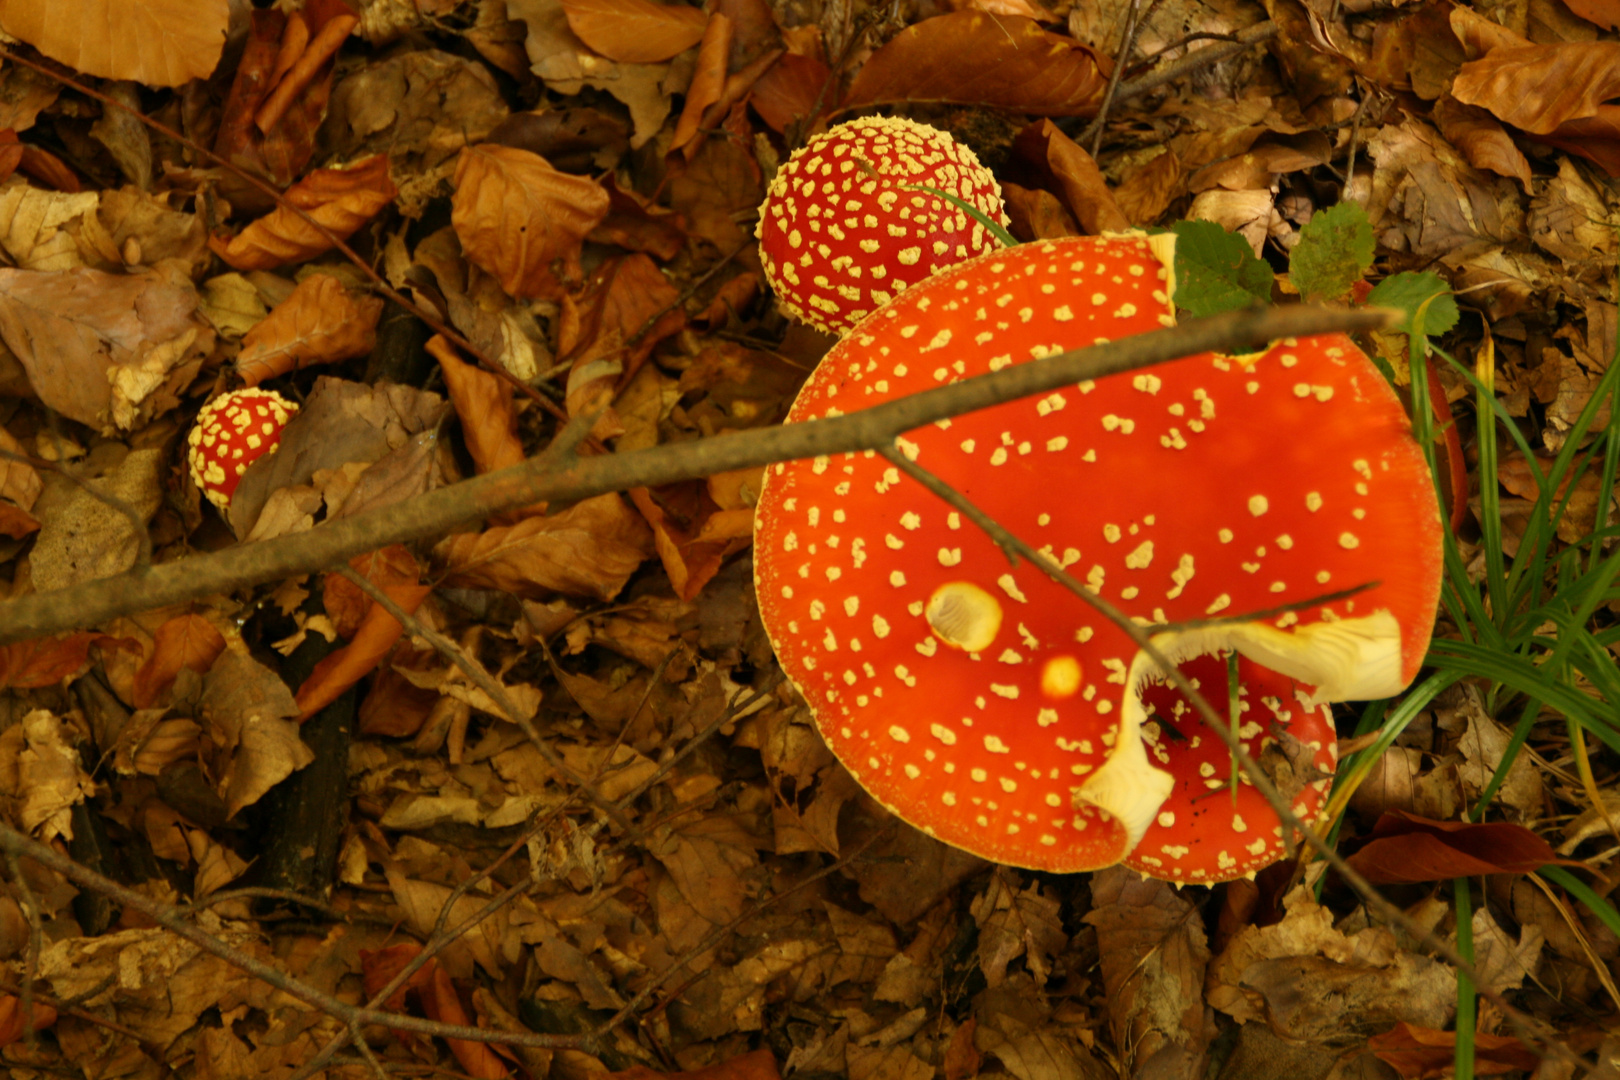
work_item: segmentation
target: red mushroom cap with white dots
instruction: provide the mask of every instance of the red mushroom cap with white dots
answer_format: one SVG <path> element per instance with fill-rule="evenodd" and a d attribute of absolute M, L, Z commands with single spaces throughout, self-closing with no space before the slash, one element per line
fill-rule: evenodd
<path fill-rule="evenodd" d="M 283 430 L 299 407 L 276 392 L 254 387 L 231 392 L 215 398 L 203 406 L 188 437 L 188 464 L 192 480 L 221 511 L 225 510 L 247 468 L 262 455 L 276 452 Z"/>
<path fill-rule="evenodd" d="M 1305 689 L 1311 703 L 1391 694 L 1413 678 L 1432 630 L 1441 564 L 1439 513 L 1432 482 L 1398 400 L 1368 359 L 1344 336 L 1290 340 L 1243 359 L 1203 355 L 975 412 L 907 433 L 899 448 L 1132 617 L 1174 661 L 1231 649 Z M 1144 840 L 1175 788 L 1179 742 L 1143 740 L 1144 692 L 1158 673 L 1127 635 L 1031 565 L 1012 568 L 987 536 L 870 451 L 789 463 L 770 468 L 756 515 L 756 582 L 766 630 L 833 750 L 867 790 L 905 819 L 949 843 L 1004 863 L 1063 872 L 1116 863 Z M 1035 243 L 976 258 L 909 290 L 831 350 L 796 399 L 790 421 L 838 415 L 1021 362 L 1172 323 L 1169 237 L 1131 235 Z M 1372 586 L 1349 599 L 1323 604 L 1318 597 L 1354 586 Z M 1261 620 L 1241 616 L 1291 605 L 1304 607 Z"/>
<path fill-rule="evenodd" d="M 779 170 L 763 203 L 757 229 L 764 272 L 785 310 L 828 334 L 843 335 L 867 314 L 939 270 L 1000 246 L 996 238 L 964 211 L 933 194 L 915 188 L 922 185 L 952 194 L 999 224 L 1007 225 L 998 182 L 969 149 L 933 127 L 901 118 L 869 117 L 838 125 L 796 151 Z"/>

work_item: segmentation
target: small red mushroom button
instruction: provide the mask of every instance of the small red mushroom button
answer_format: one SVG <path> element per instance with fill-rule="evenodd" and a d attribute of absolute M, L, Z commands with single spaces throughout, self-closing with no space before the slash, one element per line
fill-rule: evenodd
<path fill-rule="evenodd" d="M 869 117 L 838 125 L 794 153 L 777 174 L 763 205 L 757 230 L 764 270 L 783 307 L 793 316 L 829 334 L 843 335 L 867 314 L 938 271 L 1001 245 L 982 225 L 960 209 L 919 186 L 950 193 L 999 224 L 1007 225 L 998 183 L 971 150 L 937 129 L 902 118 Z"/>
<path fill-rule="evenodd" d="M 259 458 L 277 450 L 284 429 L 299 407 L 275 392 L 258 388 L 248 388 L 221 395 L 204 405 L 188 438 L 188 463 L 192 480 L 221 511 L 226 509 L 246 469 Z"/>

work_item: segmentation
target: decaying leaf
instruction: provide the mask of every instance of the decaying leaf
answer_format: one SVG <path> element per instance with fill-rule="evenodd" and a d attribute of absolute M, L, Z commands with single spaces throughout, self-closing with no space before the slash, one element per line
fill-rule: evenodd
<path fill-rule="evenodd" d="M 334 701 L 362 678 L 371 673 L 404 633 L 404 627 L 392 614 L 374 602 L 366 611 L 348 644 L 321 660 L 298 690 L 296 697 L 299 723 L 305 721 Z M 432 590 L 432 586 L 404 584 L 385 586 L 383 591 L 408 615 L 413 614 Z"/>
<path fill-rule="evenodd" d="M 313 364 L 332 363 L 368 354 L 375 346 L 375 327 L 385 305 L 380 297 L 354 296 L 333 276 L 316 273 L 305 278 L 288 298 L 244 335 L 236 370 L 245 384 L 253 387 L 261 382 Z"/>
<path fill-rule="evenodd" d="M 6 740 L 14 744 L 5 749 L 15 761 L 16 787 L 10 792 L 18 801 L 17 820 L 22 829 L 47 841 L 57 837 L 70 840 L 74 834 L 71 818 L 73 806 L 95 793 L 95 783 L 83 769 L 79 753 L 69 740 L 63 721 L 49 710 L 37 709 L 24 716 L 20 725 L 9 730 L 21 737 Z"/>
<path fill-rule="evenodd" d="M 217 794 L 225 801 L 228 817 L 256 801 L 275 784 L 313 760 L 313 753 L 300 737 L 293 719 L 299 711 L 290 691 L 275 672 L 242 653 L 227 649 L 206 674 L 199 704 L 199 719 L 206 725 Z"/>
<path fill-rule="evenodd" d="M 387 156 L 378 154 L 346 168 L 315 169 L 283 193 L 285 200 L 340 241 L 349 237 L 396 197 L 398 190 L 390 177 Z M 279 207 L 226 242 L 212 237 L 209 245 L 226 263 L 239 270 L 269 269 L 322 254 L 332 248 L 334 242 L 292 208 Z"/>
<path fill-rule="evenodd" d="M 652 551 L 651 530 L 619 495 L 603 495 L 583 501 L 555 515 L 529 518 L 517 524 L 451 538 L 436 549 L 434 559 L 446 568 L 445 583 L 454 587 L 494 589 L 530 599 L 542 599 L 558 593 L 610 600 L 620 592 L 630 575 Z"/>
<path fill-rule="evenodd" d="M 606 191 L 593 181 L 559 172 L 538 155 L 509 147 L 487 144 L 463 150 L 457 164 L 451 219 L 469 260 L 497 277 L 508 294 L 516 298 L 560 296 L 562 279 L 577 279 L 580 274 L 579 257 L 583 238 L 606 217 L 609 203 Z"/>

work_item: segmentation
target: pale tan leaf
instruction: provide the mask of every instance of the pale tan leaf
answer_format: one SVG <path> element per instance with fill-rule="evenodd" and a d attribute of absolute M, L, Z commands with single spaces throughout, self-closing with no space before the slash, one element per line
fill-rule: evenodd
<path fill-rule="evenodd" d="M 339 239 L 347 239 L 399 194 L 390 176 L 387 155 L 376 155 L 345 169 L 315 169 L 284 193 L 285 199 Z M 211 237 L 210 246 L 225 261 L 238 270 L 272 269 L 287 263 L 309 259 L 332 248 L 333 242 L 291 209 L 280 207 L 253 223 L 227 242 Z"/>
<path fill-rule="evenodd" d="M 548 598 L 555 592 L 611 600 L 652 550 L 651 531 L 645 523 L 616 493 L 587 499 L 554 516 L 529 518 L 516 525 L 456 536 L 440 546 L 435 555 L 448 571 L 443 583 L 453 587 L 494 589 L 530 599 Z"/>
<path fill-rule="evenodd" d="M 538 155 L 515 148 L 489 144 L 464 149 L 457 164 L 451 221 L 469 260 L 497 277 L 508 294 L 516 298 L 561 296 L 563 289 L 553 265 L 560 263 L 563 278 L 576 278 L 581 274 L 579 257 L 584 237 L 606 217 L 610 201 L 607 192 L 592 180 L 559 172 Z"/>
<path fill-rule="evenodd" d="M 212 74 L 223 50 L 230 9 L 229 0 L 0 0 L 0 28 L 37 48 L 42 53 L 82 73 L 117 80 L 131 80 L 153 86 L 176 86 Z"/>
<path fill-rule="evenodd" d="M 24 831 L 32 833 L 37 829 L 40 839 L 49 840 L 57 836 L 72 839 L 71 807 L 94 793 L 94 782 L 81 766 L 79 752 L 67 742 L 62 720 L 42 708 L 23 717 L 22 725 L 27 747 L 17 758 L 21 805 L 18 811 L 19 823 Z"/>
<path fill-rule="evenodd" d="M 696 44 L 703 34 L 707 17 L 701 9 L 678 3 L 666 4 L 643 0 L 562 0 L 570 29 L 593 50 L 610 59 L 625 63 L 648 63 L 666 60 Z"/>
<path fill-rule="evenodd" d="M 227 650 L 218 658 L 206 676 L 198 712 L 210 736 L 206 741 L 212 756 L 210 773 L 230 815 L 253 803 L 282 779 L 313 761 L 313 753 L 300 737 L 297 726 L 291 719 L 299 710 L 281 677 L 245 654 Z"/>
<path fill-rule="evenodd" d="M 305 278 L 289 297 L 244 336 L 237 364 L 238 374 L 249 387 L 268 379 L 318 363 L 332 363 L 368 354 L 376 345 L 375 329 L 384 305 L 380 297 L 352 295 L 339 279 L 327 274 L 314 273 Z"/>

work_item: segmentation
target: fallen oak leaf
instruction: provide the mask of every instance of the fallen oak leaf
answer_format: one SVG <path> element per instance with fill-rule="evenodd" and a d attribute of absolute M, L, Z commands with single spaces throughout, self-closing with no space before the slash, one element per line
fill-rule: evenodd
<path fill-rule="evenodd" d="M 180 671 L 186 668 L 204 675 L 226 647 L 226 641 L 218 629 L 202 615 L 190 613 L 167 620 L 155 631 L 153 653 L 136 673 L 133 684 L 133 702 L 138 710 L 152 707 L 175 681 Z"/>
<path fill-rule="evenodd" d="M 582 273 L 579 260 L 584 237 L 605 219 L 610 203 L 606 190 L 592 180 L 560 172 L 541 157 L 527 151 L 492 143 L 463 148 L 456 167 L 451 222 L 468 260 L 495 276 L 509 295 L 515 298 L 555 298 L 563 295 L 563 286 L 553 267 L 560 262 L 564 278 L 577 278 Z"/>
<path fill-rule="evenodd" d="M 374 603 L 367 611 L 349 644 L 322 659 L 299 688 L 295 697 L 299 710 L 297 719 L 301 724 L 330 704 L 361 679 L 371 673 L 404 633 L 403 625 L 380 605 Z M 430 585 L 398 585 L 385 587 L 383 591 L 408 614 L 413 614 L 432 589 Z"/>
<path fill-rule="evenodd" d="M 563 0 L 562 6 L 570 29 L 590 48 L 603 56 L 620 63 L 652 63 L 667 60 L 693 46 L 702 38 L 708 18 L 701 9 L 680 4 L 663 4 L 645 0 Z"/>
<path fill-rule="evenodd" d="M 327 274 L 315 273 L 305 278 L 295 290 L 242 338 L 242 352 L 237 359 L 237 372 L 248 387 L 314 364 L 333 363 L 370 353 L 376 345 L 376 327 L 385 303 L 380 297 L 352 295 L 339 279 Z"/>
<path fill-rule="evenodd" d="M 1548 842 L 1527 828 L 1507 822 L 1476 823 L 1432 820 L 1398 809 L 1383 812 L 1366 844 L 1346 859 L 1349 865 L 1374 884 L 1420 883 L 1469 876 L 1506 873 L 1527 873 L 1549 864 L 1580 865 L 1558 857 Z"/>
<path fill-rule="evenodd" d="M 287 203 L 299 209 L 338 240 L 345 240 L 396 197 L 398 190 L 389 175 L 388 156 L 379 153 L 347 168 L 315 169 L 283 194 Z M 237 270 L 265 270 L 308 259 L 330 250 L 335 244 L 290 207 L 280 206 L 227 241 L 211 236 L 209 246 L 227 263 Z"/>

